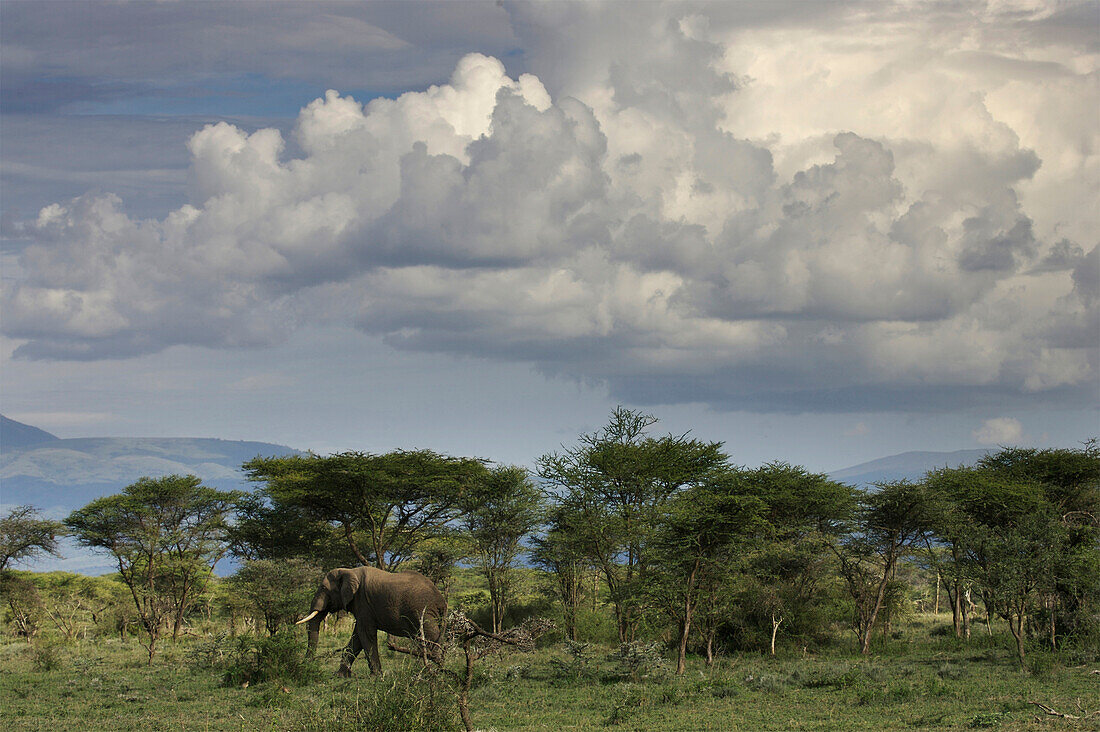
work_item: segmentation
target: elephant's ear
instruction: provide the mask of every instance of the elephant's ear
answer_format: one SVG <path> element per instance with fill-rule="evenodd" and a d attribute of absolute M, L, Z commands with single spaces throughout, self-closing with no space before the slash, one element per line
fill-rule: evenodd
<path fill-rule="evenodd" d="M 341 607 L 346 609 L 350 604 L 355 594 L 358 590 L 360 586 L 360 576 L 357 572 L 349 571 L 343 573 L 340 579 L 339 587 L 341 595 Z"/>

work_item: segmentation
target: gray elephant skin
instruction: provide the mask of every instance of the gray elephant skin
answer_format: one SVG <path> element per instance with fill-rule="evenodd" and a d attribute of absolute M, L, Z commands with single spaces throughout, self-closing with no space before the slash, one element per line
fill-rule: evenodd
<path fill-rule="evenodd" d="M 422 622 L 424 638 L 428 641 L 429 654 L 434 656 L 439 640 L 441 623 L 446 614 L 446 600 L 430 580 L 419 572 L 407 571 L 394 573 L 371 567 L 335 568 L 326 574 L 312 601 L 310 614 L 298 621 L 298 625 L 308 622 L 308 647 L 311 653 L 317 645 L 321 622 L 327 614 L 343 610 L 351 613 L 355 619 L 353 634 L 343 652 L 338 673 L 342 676 L 350 676 L 350 668 L 359 652 L 365 649 L 371 674 L 380 674 L 381 666 L 377 645 L 377 631 L 410 638 L 419 637 Z"/>

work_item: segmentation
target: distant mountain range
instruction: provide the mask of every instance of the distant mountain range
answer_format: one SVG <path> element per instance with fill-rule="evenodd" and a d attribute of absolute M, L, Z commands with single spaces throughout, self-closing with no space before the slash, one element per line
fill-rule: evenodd
<path fill-rule="evenodd" d="M 192 474 L 202 479 L 206 485 L 223 489 L 251 489 L 240 469 L 242 464 L 258 456 L 266 457 L 301 453 L 292 447 L 267 443 L 200 438 L 86 438 L 62 439 L 36 427 L 0 416 L 0 515 L 17 505 L 30 504 L 42 509 L 47 517 L 60 519 L 97 497 L 116 493 L 143 476 L 156 477 L 174 474 Z M 990 451 L 966 450 L 954 452 L 907 452 L 831 472 L 830 478 L 863 488 L 879 482 L 903 479 L 918 480 L 930 469 L 973 464 Z M 113 570 L 103 557 L 70 545 L 65 548 L 66 560 L 44 559 L 32 566 L 37 570 L 58 569 L 94 574 Z"/>
<path fill-rule="evenodd" d="M 40 508 L 47 517 L 60 519 L 98 497 L 115 493 L 144 476 L 155 477 L 177 474 L 198 476 L 207 485 L 225 490 L 252 489 L 241 469 L 242 464 L 258 456 L 266 457 L 301 453 L 293 448 L 269 443 L 197 438 L 89 438 L 61 439 L 43 430 L 0 416 L 0 514 L 6 514 L 13 506 L 29 504 Z M 64 548 L 65 560 L 45 558 L 32 565 L 35 570 L 60 569 L 95 574 L 113 570 L 102 557 L 69 544 Z"/>
<path fill-rule="evenodd" d="M 258 456 L 265 457 L 299 453 L 294 448 L 269 443 L 197 438 L 89 438 L 61 439 L 40 429 L 0 416 L 0 505 L 32 504 L 47 509 L 57 507 L 72 510 L 99 496 L 115 492 L 143 476 L 156 477 L 175 474 L 190 474 L 199 477 L 208 485 L 224 489 L 241 488 L 247 483 L 240 469 L 243 463 Z"/>
<path fill-rule="evenodd" d="M 950 452 L 908 452 L 878 459 L 829 473 L 829 477 L 837 481 L 861 487 L 868 487 L 876 483 L 900 480 L 918 481 L 930 470 L 946 467 L 950 468 L 973 465 L 992 451 L 987 449 L 975 449 Z"/>

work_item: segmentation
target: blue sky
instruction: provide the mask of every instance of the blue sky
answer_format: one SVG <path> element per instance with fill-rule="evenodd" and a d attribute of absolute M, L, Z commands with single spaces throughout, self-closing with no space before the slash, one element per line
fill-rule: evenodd
<path fill-rule="evenodd" d="M 617 403 L 654 413 L 661 429 L 725 442 L 738 463 L 783 459 L 824 471 L 907 450 L 951 450 L 1001 444 L 1074 446 L 1098 433 L 1100 317 L 1098 58 L 1097 3 L 539 3 L 33 3 L 0 3 L 0 191 L 2 195 L 1 396 L 5 414 L 62 435 L 201 436 L 272 441 L 319 452 L 423 447 L 523 464 L 601 425 Z"/>

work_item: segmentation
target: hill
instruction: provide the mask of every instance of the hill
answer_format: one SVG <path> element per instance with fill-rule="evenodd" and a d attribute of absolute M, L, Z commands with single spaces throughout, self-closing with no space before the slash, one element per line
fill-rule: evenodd
<path fill-rule="evenodd" d="M 919 480 L 930 470 L 946 467 L 954 468 L 963 465 L 972 465 L 992 451 L 985 449 L 948 452 L 927 452 L 913 451 L 882 458 L 828 473 L 830 478 L 847 484 L 865 487 L 878 482 L 885 482 L 905 479 L 915 481 Z"/>
<path fill-rule="evenodd" d="M 115 493 L 144 476 L 155 477 L 176 474 L 190 474 L 201 478 L 206 485 L 226 490 L 251 488 L 240 468 L 243 463 L 254 458 L 301 453 L 293 448 L 270 443 L 199 438 L 84 438 L 62 439 L 34 427 L 3 417 L 3 434 L 0 443 L 0 512 L 5 513 L 13 506 L 28 504 L 41 508 L 47 517 L 60 519 L 98 497 Z M 63 550 L 66 560 L 44 558 L 33 565 L 20 567 L 42 571 L 59 568 L 93 575 L 111 570 L 104 557 L 78 548 L 67 542 Z"/>
<path fill-rule="evenodd" d="M 4 504 L 32 504 L 45 508 L 75 509 L 97 497 L 115 492 L 143 476 L 157 477 L 174 474 L 194 474 L 209 485 L 225 489 L 244 487 L 246 482 L 239 466 L 257 456 L 271 456 L 298 453 L 295 449 L 270 443 L 187 438 L 94 438 L 56 439 L 11 449 L 6 443 L 0 456 L 0 500 Z"/>
<path fill-rule="evenodd" d="M 21 448 L 57 440 L 56 436 L 38 428 L 24 424 L 0 415 L 0 454 L 10 449 Z"/>

